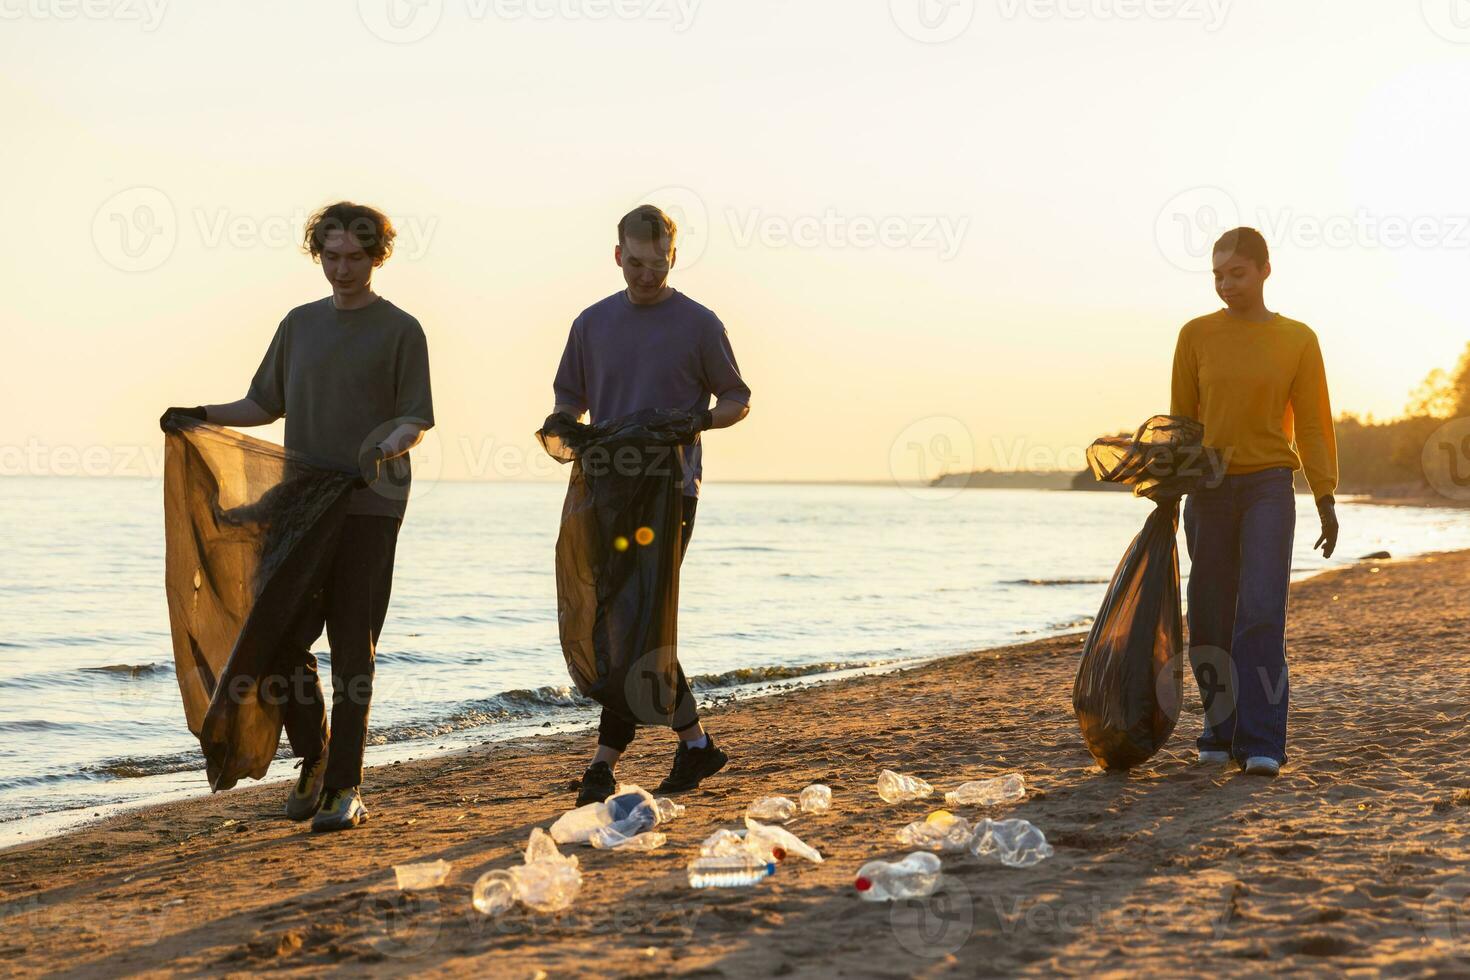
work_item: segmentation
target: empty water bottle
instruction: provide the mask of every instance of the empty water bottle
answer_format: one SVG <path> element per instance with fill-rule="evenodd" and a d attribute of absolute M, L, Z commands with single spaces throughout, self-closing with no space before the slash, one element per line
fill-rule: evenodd
<path fill-rule="evenodd" d="M 635 785 L 620 786 L 618 793 L 601 803 L 591 803 L 563 814 L 552 824 L 551 835 L 556 843 L 577 843 L 588 842 L 595 831 L 602 827 L 619 823 L 619 831 L 626 837 L 654 827 L 658 819 L 658 808 L 653 796 Z M 633 823 L 623 823 L 633 817 Z M 646 810 L 638 810 L 646 803 Z"/>
<path fill-rule="evenodd" d="M 594 829 L 588 837 L 588 842 L 595 848 L 609 849 L 624 846 L 628 840 L 640 836 L 651 830 L 658 822 L 657 810 L 651 802 L 640 800 L 620 818 Z M 621 807 L 610 807 L 610 813 L 623 811 Z"/>
<path fill-rule="evenodd" d="M 821 814 L 830 811 L 832 794 L 830 788 L 823 784 L 812 784 L 803 789 L 799 795 L 798 802 L 801 812 L 809 814 Z"/>
<path fill-rule="evenodd" d="M 747 831 L 744 840 L 746 849 L 763 859 L 782 861 L 789 857 L 795 857 L 816 863 L 822 863 L 823 859 L 819 851 L 807 844 L 794 834 L 782 827 L 763 824 L 746 816 Z"/>
<path fill-rule="evenodd" d="M 657 810 L 659 824 L 670 821 L 682 816 L 685 812 L 685 806 L 667 798 L 656 798 L 654 802 Z"/>
<path fill-rule="evenodd" d="M 484 873 L 474 884 L 472 894 L 472 903 L 476 910 L 487 915 L 497 915 L 509 909 L 516 902 L 516 881 L 510 871 L 505 869 L 497 869 Z"/>
<path fill-rule="evenodd" d="M 1016 818 L 997 821 L 986 818 L 977 824 L 970 845 L 971 853 L 978 857 L 994 854 L 1003 864 L 1013 867 L 1030 867 L 1053 855 L 1055 850 L 1048 844 L 1042 831 L 1028 821 Z"/>
<path fill-rule="evenodd" d="M 753 885 L 776 871 L 776 863 L 763 861 L 751 854 L 717 857 L 701 857 L 690 863 L 687 868 L 689 884 L 695 888 L 718 887 L 739 887 Z"/>
<path fill-rule="evenodd" d="M 745 816 L 758 820 L 770 822 L 785 822 L 793 818 L 798 810 L 797 804 L 788 798 L 782 797 L 765 797 L 757 800 L 748 805 Z"/>
<path fill-rule="evenodd" d="M 963 783 L 955 790 L 945 794 L 945 801 L 949 806 L 967 805 L 990 806 L 1022 799 L 1026 794 L 1024 778 L 1021 774 L 1010 774 L 1005 776 Z"/>
<path fill-rule="evenodd" d="M 919 847 L 942 852 L 963 852 L 972 840 L 973 829 L 968 820 L 958 817 L 947 811 L 941 810 L 930 814 L 925 820 L 912 823 L 901 829 L 896 836 L 900 844 L 910 847 Z"/>
<path fill-rule="evenodd" d="M 891 803 L 904 802 L 930 796 L 934 792 L 931 784 L 915 776 L 905 775 L 886 769 L 880 773 L 877 784 L 878 793 L 885 802 Z"/>
<path fill-rule="evenodd" d="M 914 852 L 898 862 L 870 861 L 859 869 L 854 885 L 861 897 L 869 901 L 894 901 L 928 896 L 936 890 L 942 876 L 941 861 L 935 854 L 927 852 Z"/>

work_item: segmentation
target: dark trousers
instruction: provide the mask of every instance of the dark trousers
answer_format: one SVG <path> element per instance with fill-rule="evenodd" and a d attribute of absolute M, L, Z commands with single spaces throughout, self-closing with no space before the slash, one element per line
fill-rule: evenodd
<path fill-rule="evenodd" d="M 1285 762 L 1289 687 L 1285 650 L 1285 631 L 1296 510 L 1291 469 L 1275 468 L 1249 474 L 1227 475 L 1220 486 L 1188 495 L 1183 522 L 1192 566 L 1188 588 L 1189 654 L 1206 713 L 1199 750 L 1228 751 L 1238 762 L 1259 755 Z"/>
<path fill-rule="evenodd" d="M 308 603 L 286 632 L 281 663 L 289 687 L 284 709 L 285 730 L 295 756 L 313 759 L 328 751 L 325 785 L 329 790 L 360 786 L 375 665 L 375 648 L 389 604 L 399 519 L 384 516 L 348 515 L 324 586 Z M 329 641 L 333 695 L 329 738 L 324 697 L 316 659 L 310 650 L 325 625 Z"/>
<path fill-rule="evenodd" d="M 599 723 L 599 745 L 621 752 L 626 750 L 636 736 L 637 724 L 603 708 Z M 676 713 L 675 722 L 679 730 L 690 728 L 699 720 L 694 697 L 680 665 L 677 676 L 676 705 L 688 707 Z M 681 530 L 680 564 L 691 540 L 698 498 L 686 495 L 683 500 L 683 522 Z"/>

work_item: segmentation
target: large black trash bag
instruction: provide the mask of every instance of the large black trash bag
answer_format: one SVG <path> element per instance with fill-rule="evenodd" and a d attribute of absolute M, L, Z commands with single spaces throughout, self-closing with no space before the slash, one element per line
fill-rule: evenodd
<path fill-rule="evenodd" d="M 323 583 L 345 519 L 350 491 L 360 482 L 355 474 L 342 472 L 272 444 L 190 418 L 170 415 L 161 423 L 165 434 L 164 514 L 166 545 L 165 580 L 177 674 L 189 729 L 200 739 L 210 785 L 215 792 L 232 787 L 241 777 L 262 778 L 276 752 L 283 723 L 282 706 L 288 691 L 286 673 L 277 669 L 283 632 Z"/>
<path fill-rule="evenodd" d="M 683 517 L 684 446 L 693 443 L 698 433 L 696 417 L 686 411 L 649 410 L 594 425 L 582 425 L 562 415 L 552 415 L 536 436 L 553 459 L 573 463 L 556 548 L 556 575 L 560 639 L 569 673 L 579 692 L 635 724 L 679 727 L 694 723 L 693 704 L 676 704 L 678 670 L 677 629 L 681 528 Z"/>
<path fill-rule="evenodd" d="M 1167 741 L 1177 721 L 1181 705 L 1184 649 L 1176 536 L 1181 495 L 1217 482 L 1224 470 L 1218 453 L 1202 445 L 1203 427 L 1193 419 L 1155 415 L 1131 437 L 1100 438 L 1087 450 L 1089 465 L 1098 480 L 1132 485 L 1136 494 L 1157 504 L 1119 563 L 1083 649 L 1073 693 L 1074 709 L 1087 747 L 1103 769 L 1127 769 L 1146 761 Z"/>

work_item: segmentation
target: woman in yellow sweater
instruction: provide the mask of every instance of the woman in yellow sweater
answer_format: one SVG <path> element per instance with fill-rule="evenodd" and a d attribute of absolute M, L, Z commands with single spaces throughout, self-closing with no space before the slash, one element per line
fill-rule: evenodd
<path fill-rule="evenodd" d="M 1317 545 L 1330 557 L 1339 534 L 1333 499 L 1338 477 L 1336 446 L 1324 366 L 1316 334 L 1304 324 L 1267 310 L 1262 293 L 1271 271 L 1267 243 L 1255 229 L 1243 228 L 1225 234 L 1215 246 L 1213 257 L 1215 287 L 1226 308 L 1187 323 L 1180 332 L 1173 365 L 1171 413 L 1197 419 L 1204 424 L 1204 443 L 1225 453 L 1227 469 L 1219 485 L 1188 495 L 1183 520 L 1192 568 L 1187 592 L 1191 663 L 1205 709 L 1204 730 L 1197 743 L 1201 763 L 1238 763 L 1247 773 L 1275 776 L 1286 759 L 1286 727 L 1290 689 L 1284 648 L 1288 590 L 1295 523 L 1293 471 L 1304 468 L 1322 523 Z"/>

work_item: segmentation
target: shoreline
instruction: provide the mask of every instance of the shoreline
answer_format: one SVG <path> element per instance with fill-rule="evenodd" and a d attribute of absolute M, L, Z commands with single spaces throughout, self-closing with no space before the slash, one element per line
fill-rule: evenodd
<path fill-rule="evenodd" d="M 1127 775 L 1100 773 L 1082 746 L 1069 703 L 1081 634 L 1072 633 L 719 706 L 706 713 L 712 731 L 733 757 L 729 769 L 680 799 L 689 812 L 668 826 L 669 844 L 646 855 L 563 847 L 581 859 L 585 883 L 572 909 L 555 917 L 517 910 L 486 920 L 469 908 L 470 885 L 483 871 L 513 864 L 529 832 L 569 809 L 590 746 L 586 733 L 547 734 L 369 770 L 363 792 L 373 819 L 357 831 L 315 836 L 279 817 L 280 783 L 138 809 L 67 834 L 7 848 L 0 878 L 0 962 L 9 973 L 283 970 L 565 976 L 596 972 L 629 975 L 907 975 L 948 971 L 1056 974 L 1370 968 L 1394 973 L 1470 970 L 1470 932 L 1462 916 L 1470 835 L 1470 713 L 1462 658 L 1470 552 L 1446 552 L 1417 559 L 1355 563 L 1293 584 L 1290 641 L 1293 688 L 1291 762 L 1274 782 L 1190 763 L 1200 704 L 1190 692 L 1176 733 L 1161 753 Z M 881 767 L 921 775 L 943 792 L 962 780 L 1018 770 L 1028 777 L 1028 798 L 990 815 L 1026 817 L 1045 831 L 1057 854 L 1033 869 L 1007 869 L 966 856 L 943 856 L 951 915 L 920 924 L 918 908 L 857 901 L 849 879 L 866 858 L 902 856 L 893 832 L 943 803 L 882 804 L 872 786 Z M 796 820 L 789 828 L 827 855 L 825 864 L 788 863 L 757 889 L 691 891 L 681 869 L 698 842 L 719 826 L 735 826 L 746 802 L 766 794 L 792 795 L 813 780 L 833 786 L 833 812 Z M 651 789 L 666 771 L 672 746 L 667 732 L 643 732 L 618 774 Z M 453 863 L 448 882 L 434 892 L 406 895 L 393 888 L 391 865 L 442 858 Z"/>

